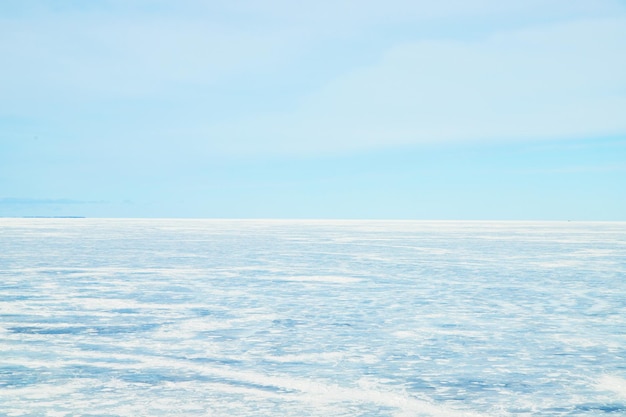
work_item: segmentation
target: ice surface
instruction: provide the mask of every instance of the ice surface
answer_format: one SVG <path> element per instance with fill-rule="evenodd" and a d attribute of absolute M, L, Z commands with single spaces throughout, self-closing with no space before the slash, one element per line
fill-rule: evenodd
<path fill-rule="evenodd" d="M 0 416 L 172 416 L 577 416 L 626 415 L 626 223 L 287 221 L 41 219 L 0 219 Z"/>

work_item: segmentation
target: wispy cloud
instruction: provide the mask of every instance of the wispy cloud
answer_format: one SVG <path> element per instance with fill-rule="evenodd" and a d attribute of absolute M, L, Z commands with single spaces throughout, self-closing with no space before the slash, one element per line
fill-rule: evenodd
<path fill-rule="evenodd" d="M 580 174 L 603 173 L 607 174 L 614 173 L 626 173 L 626 164 L 614 164 L 610 165 L 587 165 L 569 166 L 554 168 L 541 168 L 512 171 L 523 174 L 563 174 L 567 175 L 572 174 Z"/>
<path fill-rule="evenodd" d="M 163 143 L 182 143 L 203 153 L 254 153 L 327 152 L 430 142 L 534 140 L 619 134 L 625 132 L 626 82 L 626 9 L 616 1 L 589 1 L 519 2 L 481 1 L 406 2 L 395 0 L 382 6 L 380 2 L 317 2 L 297 5 L 282 1 L 233 3 L 189 1 L 176 2 L 100 2 L 88 7 L 61 7 L 52 2 L 38 2 L 39 8 L 1 20 L 0 52 L 9 64 L 0 69 L 0 111 L 18 118 L 37 120 L 48 128 L 85 141 L 127 144 L 150 139 L 154 148 Z M 366 40 L 377 37 L 371 47 Z"/>
<path fill-rule="evenodd" d="M 539 27 L 504 33 L 472 41 L 443 40 L 410 42 L 392 48 L 376 64 L 358 69 L 337 78 L 301 101 L 300 105 L 289 111 L 256 115 L 235 126 L 223 124 L 206 130 L 206 135 L 230 138 L 222 145 L 260 153 L 266 148 L 308 152 L 324 149 L 346 149 L 440 142 L 534 140 L 615 135 L 626 132 L 626 119 L 622 116 L 626 103 L 626 57 L 618 51 L 626 50 L 626 19 L 602 19 Z"/>

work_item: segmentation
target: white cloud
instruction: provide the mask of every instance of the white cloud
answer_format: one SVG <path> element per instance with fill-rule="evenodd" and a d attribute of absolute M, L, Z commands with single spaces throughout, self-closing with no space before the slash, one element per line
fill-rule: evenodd
<path fill-rule="evenodd" d="M 197 152 L 330 152 L 372 147 L 442 141 L 534 139 L 618 134 L 626 131 L 623 110 L 626 106 L 626 22 L 621 2 L 610 0 L 534 0 L 505 2 L 493 0 L 398 1 L 290 2 L 286 0 L 214 2 L 190 0 L 177 2 L 113 0 L 59 9 L 58 2 L 39 2 L 40 9 L 0 19 L 0 112 L 18 119 L 45 121 L 40 125 L 61 137 L 124 143 L 149 139 L 155 144 L 187 142 Z M 383 40 L 362 55 L 334 67 L 332 61 L 356 39 L 363 46 L 369 38 Z M 220 123 L 210 117 L 231 90 L 241 94 L 229 107 Z M 281 102 L 283 93 L 290 98 L 273 108 L 291 109 L 283 112 L 267 109 L 260 113 L 263 102 Z M 303 78 L 317 71 L 325 73 L 313 84 Z M 258 97 L 248 91 L 239 85 L 260 85 Z M 239 110 L 237 100 L 256 103 L 248 110 Z M 401 35 L 392 31 L 397 24 L 410 29 Z M 290 91 L 272 94 L 273 85 Z M 281 79 L 291 77 L 295 81 L 281 85 Z M 471 36 L 464 34 L 465 26 L 472 26 Z M 341 47 L 329 53 L 339 39 Z"/>
<path fill-rule="evenodd" d="M 277 70 L 289 60 L 296 59 L 303 49 L 324 47 L 335 38 L 370 36 L 386 36 L 375 28 L 406 24 L 421 26 L 428 24 L 451 25 L 442 32 L 454 32 L 456 25 L 463 27 L 477 18 L 485 26 L 504 20 L 529 22 L 545 19 L 558 19 L 623 12 L 624 6 L 613 0 L 533 0 L 506 2 L 495 0 L 447 0 L 438 2 L 393 0 L 383 3 L 373 0 L 298 2 L 279 0 L 214 2 L 183 0 L 176 2 L 110 0 L 90 3 L 78 2 L 61 5 L 57 2 L 38 1 L 13 7 L 23 11 L 16 16 L 0 19 L 0 53 L 8 64 L 0 70 L 4 80 L 10 79 L 12 83 L 0 82 L 0 90 L 13 96 L 30 89 L 93 98 L 124 97 L 160 93 L 176 84 L 204 85 L 228 81 L 243 74 Z"/>
<path fill-rule="evenodd" d="M 10 64 L 1 70 L 6 81 L 0 83 L 0 89 L 13 98 L 31 92 L 36 96 L 41 92 L 58 93 L 78 99 L 102 99 L 150 96 L 163 92 L 175 85 L 210 85 L 226 77 L 235 77 L 243 72 L 262 71 L 276 59 L 288 46 L 272 33 L 262 34 L 245 33 L 232 28 L 208 25 L 197 19 L 178 20 L 174 19 L 104 19 L 88 17 L 84 20 L 62 17 L 54 19 L 35 20 L 27 22 L 2 22 L 0 51 Z"/>
<path fill-rule="evenodd" d="M 338 78 L 307 98 L 293 113 L 254 118 L 236 127 L 224 126 L 220 133 L 225 136 L 233 135 L 234 143 L 256 151 L 267 145 L 293 151 L 331 150 L 444 141 L 525 140 L 529 139 L 585 137 L 626 133 L 626 120 L 623 116 L 626 105 L 626 63 L 626 19 L 602 19 L 562 24 L 506 33 L 474 41 L 421 41 L 395 46 L 375 65 L 357 70 Z"/>
<path fill-rule="evenodd" d="M 487 18 L 514 17 L 521 20 L 548 18 L 569 18 L 585 16 L 605 16 L 609 13 L 623 11 L 624 5 L 616 0 L 530 0 L 512 1 L 490 0 L 441 0 L 436 2 L 425 0 L 388 0 L 384 2 L 377 0 L 344 0 L 340 1 L 322 0 L 307 2 L 295 2 L 288 0 L 249 0 L 224 2 L 218 6 L 213 2 L 196 0 L 189 2 L 182 2 L 183 8 L 193 4 L 204 13 L 226 12 L 246 15 L 280 24 L 291 22 L 300 26 L 311 26 L 323 34 L 329 26 L 335 29 L 339 27 L 359 27 L 404 22 L 421 22 L 433 19 L 462 19 L 482 17 Z"/>

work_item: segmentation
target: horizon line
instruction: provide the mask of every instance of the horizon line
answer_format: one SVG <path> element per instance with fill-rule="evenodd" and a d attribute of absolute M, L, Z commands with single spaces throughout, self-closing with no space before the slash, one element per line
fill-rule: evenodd
<path fill-rule="evenodd" d="M 437 222 L 441 223 L 450 222 L 473 222 L 477 223 L 482 222 L 502 223 L 506 222 L 535 223 L 626 223 L 626 220 L 587 220 L 565 219 L 426 219 L 404 218 L 305 218 L 287 217 L 281 218 L 265 217 L 252 217 L 248 218 L 226 217 L 94 217 L 74 215 L 46 216 L 42 215 L 10 216 L 0 216 L 0 219 L 29 219 L 34 220 L 39 219 L 62 220 L 60 219 L 73 220 L 196 220 L 219 221 L 274 221 L 278 222 L 282 221 L 299 222 L 409 222 Z"/>

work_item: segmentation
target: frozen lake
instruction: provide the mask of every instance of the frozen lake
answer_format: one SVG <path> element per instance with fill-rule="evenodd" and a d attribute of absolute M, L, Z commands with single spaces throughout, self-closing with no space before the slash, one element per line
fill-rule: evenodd
<path fill-rule="evenodd" d="M 316 221 L 118 220 L 92 219 L 0 219 L 0 415 L 15 416 L 570 416 L 626 416 L 626 223 L 589 223 Z"/>

